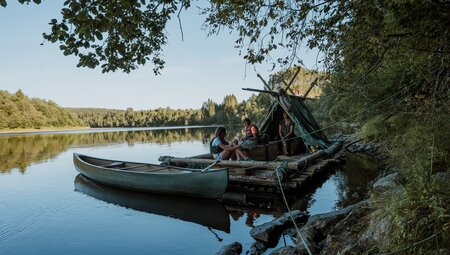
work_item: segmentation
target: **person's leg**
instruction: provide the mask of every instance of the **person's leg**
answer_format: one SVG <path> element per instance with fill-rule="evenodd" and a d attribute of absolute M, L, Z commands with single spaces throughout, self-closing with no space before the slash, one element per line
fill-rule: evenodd
<path fill-rule="evenodd" d="M 213 154 L 214 160 L 219 161 L 221 161 L 222 157 L 221 159 L 222 155 L 221 153 L 217 154 Z"/>
<path fill-rule="evenodd" d="M 282 145 L 283 147 L 282 143 L 281 138 L 277 137 L 280 139 L 277 143 L 277 153 L 278 155 L 282 155 L 283 154 L 283 150 Z"/>
<path fill-rule="evenodd" d="M 286 147 L 287 155 L 290 156 L 292 155 L 291 146 L 292 140 L 289 140 L 289 138 L 286 142 Z"/>
<path fill-rule="evenodd" d="M 233 153 L 229 151 L 225 151 L 225 150 L 221 152 L 222 156 L 222 160 L 226 160 L 230 159 Z"/>
<path fill-rule="evenodd" d="M 242 154 L 240 150 L 238 149 L 236 149 L 234 153 L 235 157 L 235 160 L 241 160 L 242 158 Z"/>
<path fill-rule="evenodd" d="M 238 159 L 248 160 L 249 158 L 248 154 L 247 152 L 243 150 L 238 149 L 237 148 L 236 153 L 238 157 Z"/>

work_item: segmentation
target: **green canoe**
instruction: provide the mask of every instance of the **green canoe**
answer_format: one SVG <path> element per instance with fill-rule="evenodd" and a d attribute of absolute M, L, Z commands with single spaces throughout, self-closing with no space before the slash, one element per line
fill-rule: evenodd
<path fill-rule="evenodd" d="M 226 191 L 228 183 L 228 169 L 224 168 L 220 169 L 193 169 L 168 166 L 163 166 L 155 164 L 131 162 L 113 160 L 97 158 L 74 153 L 73 158 L 76 170 L 85 176 L 97 182 L 116 187 L 132 190 L 159 193 L 218 198 Z"/>

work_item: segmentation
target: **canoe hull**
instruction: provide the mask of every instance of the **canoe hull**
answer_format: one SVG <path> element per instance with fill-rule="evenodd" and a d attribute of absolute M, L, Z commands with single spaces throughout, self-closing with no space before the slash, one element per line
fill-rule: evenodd
<path fill-rule="evenodd" d="M 196 172 L 186 171 L 181 171 L 177 169 L 176 173 L 158 173 L 122 170 L 118 169 L 112 169 L 86 162 L 82 157 L 97 160 L 100 162 L 117 162 L 117 161 L 98 159 L 81 155 L 75 153 L 73 157 L 76 170 L 83 175 L 95 181 L 111 186 L 133 190 L 157 193 L 184 195 L 206 197 L 220 197 L 226 190 L 228 183 L 228 169 L 215 170 L 206 172 L 194 171 Z M 132 163 L 136 165 L 141 163 Z M 147 166 L 150 164 L 142 164 Z M 160 167 L 162 166 L 154 165 Z"/>

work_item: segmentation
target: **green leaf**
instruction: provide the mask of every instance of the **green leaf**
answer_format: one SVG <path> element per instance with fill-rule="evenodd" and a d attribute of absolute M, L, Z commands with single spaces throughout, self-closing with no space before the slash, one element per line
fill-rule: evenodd
<path fill-rule="evenodd" d="M 5 7 L 7 6 L 7 4 L 6 0 L 0 0 L 0 6 Z"/>
<path fill-rule="evenodd" d="M 33 0 L 34 3 L 39 4 L 41 3 L 41 0 Z"/>
<path fill-rule="evenodd" d="M 68 28 L 66 24 L 62 23 L 61 26 L 62 29 L 66 31 L 68 31 Z"/>
<path fill-rule="evenodd" d="M 103 40 L 103 36 L 101 32 L 97 31 L 95 32 L 95 36 L 96 36 L 98 40 Z"/>

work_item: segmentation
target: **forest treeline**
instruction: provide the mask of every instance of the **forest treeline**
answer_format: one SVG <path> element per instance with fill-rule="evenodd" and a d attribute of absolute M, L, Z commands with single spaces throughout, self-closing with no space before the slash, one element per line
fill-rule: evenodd
<path fill-rule="evenodd" d="M 0 129 L 6 129 L 29 128 L 39 129 L 45 127 L 69 127 L 84 126 L 83 121 L 74 114 L 58 105 L 52 101 L 36 98 L 30 98 L 25 95 L 23 91 L 19 89 L 16 93 L 12 94 L 6 91 L 0 91 Z"/>
<path fill-rule="evenodd" d="M 27 97 L 21 89 L 12 94 L 6 91 L 0 91 L 0 129 L 9 129 L 26 128 L 35 129 L 57 127 L 74 127 L 85 126 L 94 128 L 121 127 L 147 127 L 170 126 L 206 125 L 219 124 L 236 124 L 241 122 L 244 118 L 249 117 L 257 122 L 264 117 L 272 99 L 269 94 L 262 93 L 250 96 L 247 100 L 239 102 L 234 94 L 225 95 L 223 101 L 218 103 L 208 99 L 199 105 L 199 109 L 173 109 L 168 107 L 148 110 L 135 110 L 131 108 L 124 110 L 96 108 L 64 108 L 49 100 Z M 302 69 L 296 77 L 291 86 L 291 91 L 296 94 L 301 95 L 309 88 L 310 84 L 316 82 L 319 73 Z M 308 95 L 315 98 L 321 94 L 320 86 L 315 86 Z M 275 84 L 274 80 L 282 79 L 282 75 L 274 75 L 271 79 L 271 84 Z"/>
<path fill-rule="evenodd" d="M 221 103 L 217 103 L 209 99 L 200 105 L 199 109 L 173 109 L 169 107 L 149 110 L 140 110 L 136 111 L 131 108 L 123 110 L 92 108 L 64 108 L 51 101 L 35 98 L 30 98 L 24 94 L 20 89 L 16 93 L 12 94 L 6 91 L 0 91 L 0 129 L 36 129 L 47 128 L 80 127 L 85 126 L 94 128 L 121 127 L 144 127 L 200 125 L 240 123 L 244 118 L 249 117 L 253 119 L 260 119 L 264 114 L 271 101 L 270 96 L 266 94 L 257 95 L 252 95 L 250 98 L 239 103 L 234 95 L 226 95 Z"/>
<path fill-rule="evenodd" d="M 233 124 L 240 123 L 246 116 L 255 119 L 260 119 L 268 108 L 271 99 L 269 95 L 262 94 L 257 96 L 253 94 L 250 98 L 239 103 L 235 95 L 226 95 L 221 103 L 217 103 L 209 99 L 198 107 L 200 109 L 173 109 L 169 107 L 149 110 L 138 110 L 136 111 L 131 108 L 124 110 L 103 109 L 89 108 L 68 108 L 68 110 L 76 115 L 86 126 L 95 127 L 142 127 L 175 126 L 205 125 L 216 124 Z"/>
<path fill-rule="evenodd" d="M 248 99 L 238 103 L 236 96 L 232 95 L 226 95 L 221 103 L 217 103 L 209 99 L 198 107 L 200 109 L 172 109 L 168 107 L 149 110 L 138 110 L 136 111 L 131 108 L 125 110 L 90 108 L 64 108 L 51 101 L 35 98 L 30 98 L 24 94 L 20 89 L 16 93 L 12 94 L 6 91 L 0 91 L 0 129 L 33 129 L 88 126 L 93 128 L 120 127 L 147 127 L 170 126 L 180 126 L 240 123 L 245 117 L 249 117 L 253 119 L 261 119 L 270 104 L 270 96 L 266 94 L 257 95 L 253 95 Z"/>

